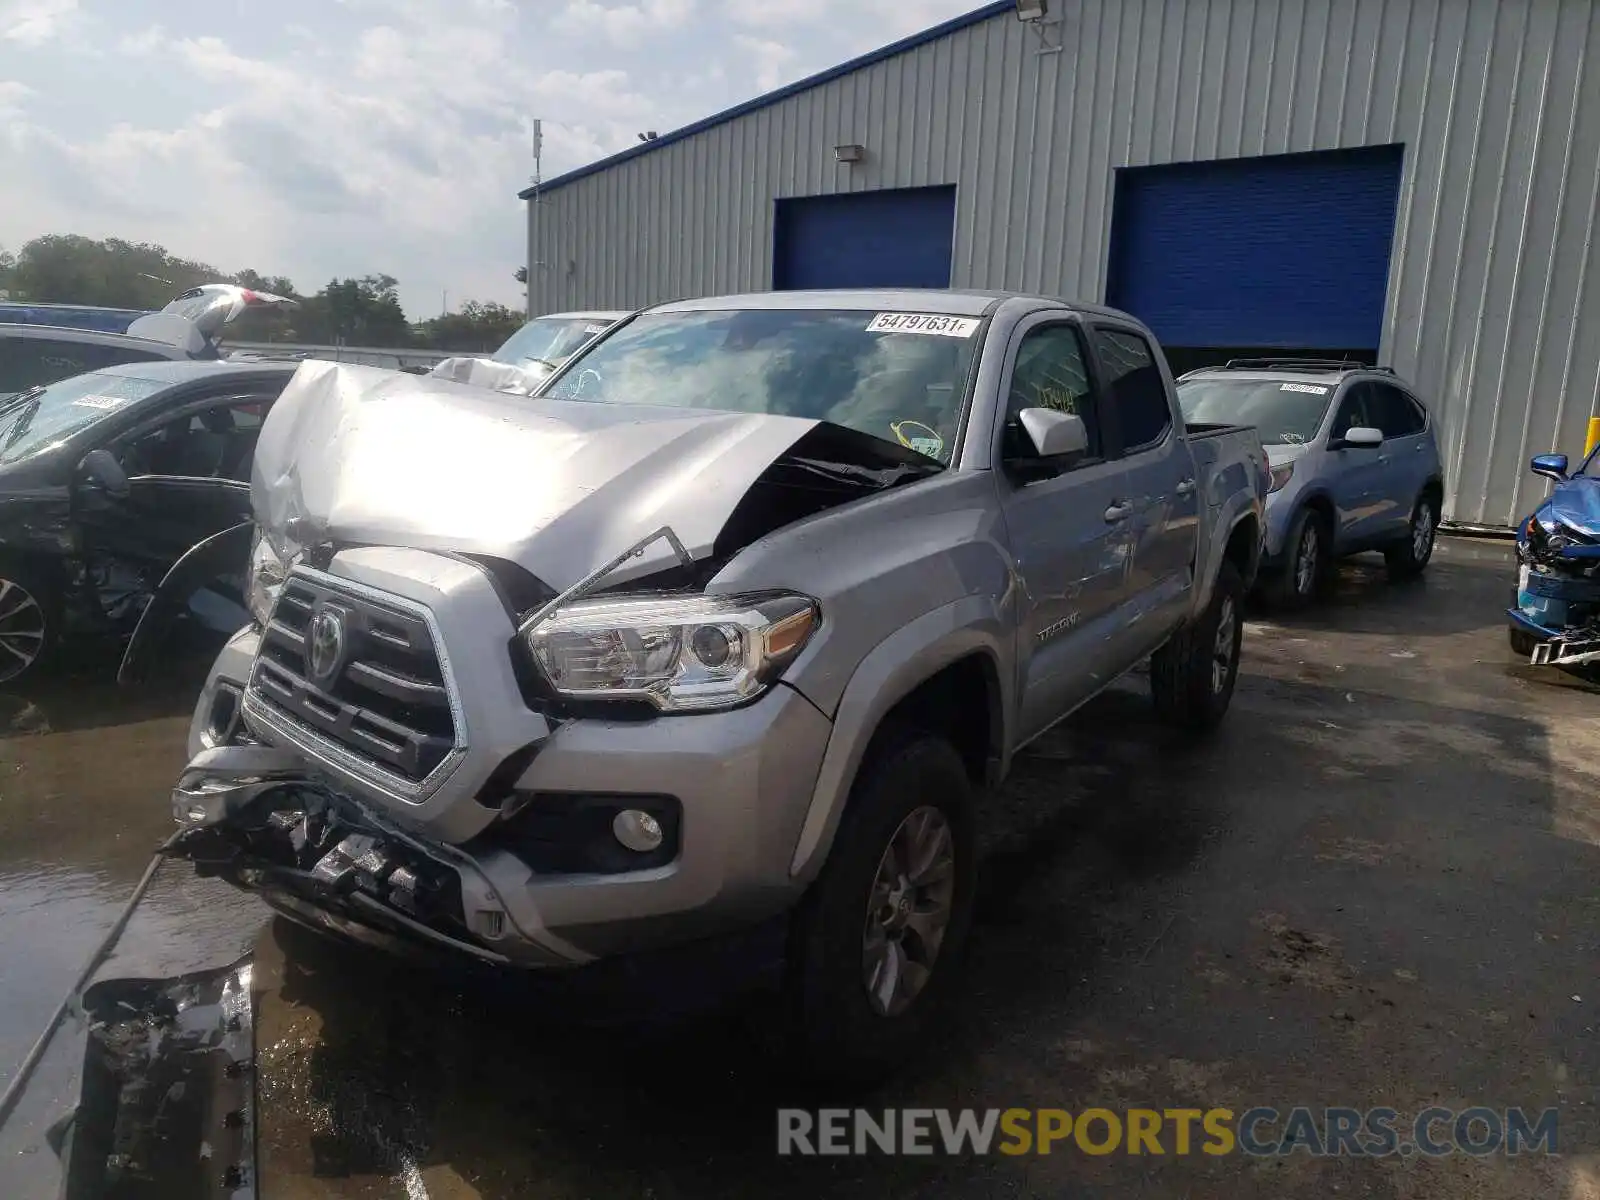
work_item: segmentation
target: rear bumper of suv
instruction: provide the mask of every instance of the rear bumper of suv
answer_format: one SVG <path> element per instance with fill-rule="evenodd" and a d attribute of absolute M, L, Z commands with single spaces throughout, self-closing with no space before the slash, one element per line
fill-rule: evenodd
<path fill-rule="evenodd" d="M 314 576 L 341 596 L 367 594 L 394 611 L 414 612 L 437 640 L 452 720 L 443 757 L 416 762 L 423 784 L 349 750 L 349 712 L 337 713 L 338 695 L 323 705 L 323 728 L 307 728 L 258 685 L 273 632 L 241 631 L 220 654 L 196 707 L 190 735 L 191 761 L 173 794 L 174 815 L 186 830 L 178 851 L 305 918 L 382 939 L 427 943 L 491 961 L 531 967 L 581 965 L 595 959 L 686 942 L 752 926 L 791 907 L 799 890 L 789 870 L 832 727 L 811 703 L 782 683 L 751 705 L 730 711 L 640 720 L 550 719 L 528 708 L 511 665 L 512 622 L 482 573 L 470 566 L 411 551 L 356 551 L 335 562 L 336 575 Z M 612 821 L 627 809 L 650 813 L 662 835 L 659 847 L 644 853 L 621 845 Z M 368 714 L 373 729 L 413 708 Z"/>

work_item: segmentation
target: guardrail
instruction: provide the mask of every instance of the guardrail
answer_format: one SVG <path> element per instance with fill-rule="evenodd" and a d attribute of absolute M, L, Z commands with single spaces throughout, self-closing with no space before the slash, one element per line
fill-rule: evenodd
<path fill-rule="evenodd" d="M 225 353 L 288 355 L 385 367 L 396 369 L 407 367 L 431 367 L 460 353 L 427 350 L 272 342 L 248 342 L 223 339 L 220 345 Z"/>

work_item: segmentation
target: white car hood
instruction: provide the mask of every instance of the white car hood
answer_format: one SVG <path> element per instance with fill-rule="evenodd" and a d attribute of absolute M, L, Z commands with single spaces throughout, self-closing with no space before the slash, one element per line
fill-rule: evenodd
<path fill-rule="evenodd" d="M 385 545 L 484 555 L 514 561 L 557 590 L 571 586 L 646 535 L 668 524 L 696 559 L 709 555 L 726 519 L 765 470 L 818 422 L 790 417 L 516 397 L 442 379 L 355 365 L 316 361 L 303 364 L 269 414 L 259 438 L 251 481 L 255 518 L 281 550 L 327 543 Z M 652 572 L 674 561 L 670 548 L 659 542 L 617 580 Z"/>

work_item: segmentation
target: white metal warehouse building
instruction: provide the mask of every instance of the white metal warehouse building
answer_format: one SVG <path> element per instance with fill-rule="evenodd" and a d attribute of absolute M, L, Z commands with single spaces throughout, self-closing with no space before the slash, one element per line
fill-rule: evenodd
<path fill-rule="evenodd" d="M 790 287 L 945 286 L 1019 289 L 1119 306 L 1151 324 L 1178 370 L 1236 352 L 1325 350 L 1390 364 L 1429 396 L 1445 447 L 1447 521 L 1507 526 L 1545 490 L 1525 467 L 1532 453 L 1581 450 L 1600 386 L 1600 269 L 1593 263 L 1600 184 L 1600 17 L 1595 0 L 1051 0 L 1043 22 L 1020 21 L 1016 0 L 1004 0 L 812 78 L 528 190 L 530 312 L 631 307 L 687 296 Z"/>

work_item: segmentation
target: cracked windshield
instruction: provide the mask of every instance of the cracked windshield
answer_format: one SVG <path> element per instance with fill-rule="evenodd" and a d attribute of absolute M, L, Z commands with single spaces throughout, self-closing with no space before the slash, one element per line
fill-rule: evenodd
<path fill-rule="evenodd" d="M 1600 273 L 1595 272 L 1600 0 L 1207 0 L 279 0 L 0 0 L 0 1196 L 7 1200 L 829 1200 L 1146 1197 L 1162 1200 L 1600 1200 Z"/>

